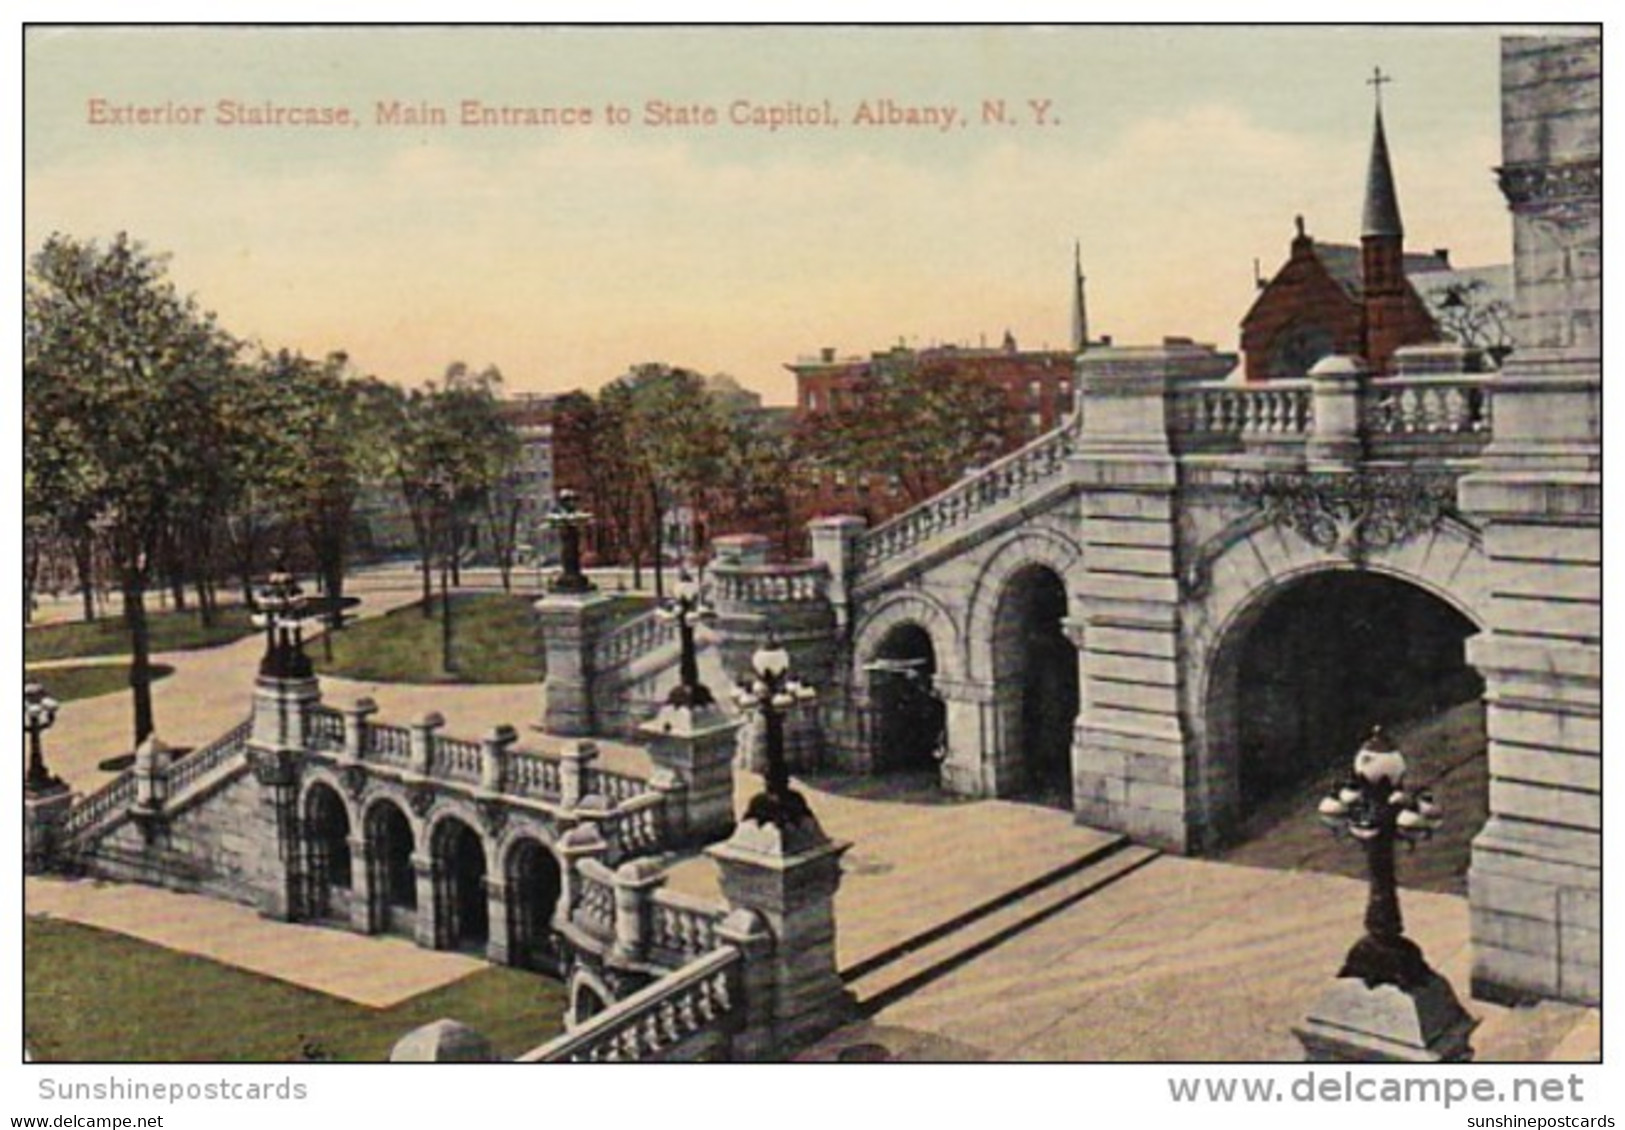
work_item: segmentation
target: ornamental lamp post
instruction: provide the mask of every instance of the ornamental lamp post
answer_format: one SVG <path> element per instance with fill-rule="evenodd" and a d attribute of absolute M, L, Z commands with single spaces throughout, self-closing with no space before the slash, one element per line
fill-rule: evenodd
<path fill-rule="evenodd" d="M 753 679 L 741 682 L 734 692 L 734 699 L 742 709 L 753 711 L 761 717 L 764 727 L 766 760 L 765 789 L 748 803 L 744 820 L 786 828 L 813 816 L 804 797 L 792 790 L 784 747 L 784 722 L 786 714 L 798 703 L 806 703 L 816 698 L 816 691 L 789 674 L 790 658 L 787 650 L 771 637 L 766 645 L 752 653 Z"/>
<path fill-rule="evenodd" d="M 700 680 L 694 629 L 699 622 L 716 618 L 717 612 L 705 600 L 702 588 L 684 569 L 680 574 L 673 596 L 657 609 L 656 615 L 664 621 L 676 623 L 679 631 L 680 653 L 679 682 L 666 699 L 670 706 L 693 708 L 712 705 L 715 701 L 713 694 Z"/>
<path fill-rule="evenodd" d="M 282 564 L 281 554 L 276 554 L 266 583 L 253 592 L 251 623 L 266 630 L 267 646 L 259 670 L 262 676 L 281 679 L 308 678 L 313 674 L 313 668 L 303 649 L 302 624 L 306 603 L 302 588 Z"/>
<path fill-rule="evenodd" d="M 24 689 L 24 716 L 25 730 L 29 737 L 29 762 L 25 782 L 25 792 L 34 796 L 61 791 L 67 787 L 62 780 L 49 772 L 44 762 L 42 736 L 54 723 L 60 703 L 49 694 L 44 686 L 37 682 L 27 682 Z"/>
<path fill-rule="evenodd" d="M 575 594 L 591 592 L 597 587 L 582 572 L 581 533 L 592 520 L 592 514 L 579 509 L 579 496 L 576 491 L 566 488 L 558 492 L 555 507 L 545 520 L 547 525 L 559 532 L 561 571 L 549 586 L 553 592 Z"/>
<path fill-rule="evenodd" d="M 1433 976 L 1417 943 L 1405 937 L 1397 886 L 1394 849 L 1401 840 L 1412 847 L 1430 838 L 1442 824 L 1442 810 L 1428 789 L 1409 789 L 1405 786 L 1406 760 L 1401 750 L 1377 727 L 1355 756 L 1350 774 L 1337 790 L 1322 799 L 1317 809 L 1321 820 L 1340 835 L 1345 833 L 1360 843 L 1366 853 L 1369 887 L 1364 936 L 1350 949 L 1338 977 L 1360 978 L 1367 986 L 1396 985 L 1403 989 L 1417 989 Z"/>

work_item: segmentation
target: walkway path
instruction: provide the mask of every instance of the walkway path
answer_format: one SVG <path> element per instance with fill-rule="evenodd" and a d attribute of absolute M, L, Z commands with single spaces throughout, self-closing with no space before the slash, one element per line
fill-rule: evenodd
<path fill-rule="evenodd" d="M 404 938 L 363 936 L 336 929 L 281 923 L 261 917 L 254 909 L 229 902 L 140 886 L 32 876 L 25 881 L 26 913 L 89 925 L 289 982 L 374 1008 L 385 1008 L 460 979 L 487 966 L 483 961 L 466 955 L 422 949 Z"/>

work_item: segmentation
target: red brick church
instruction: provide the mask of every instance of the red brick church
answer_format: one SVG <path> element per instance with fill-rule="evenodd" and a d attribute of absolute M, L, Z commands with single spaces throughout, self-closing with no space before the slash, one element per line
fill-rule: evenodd
<path fill-rule="evenodd" d="M 1325 243 L 1310 237 L 1300 215 L 1287 262 L 1266 282 L 1260 282 L 1260 293 L 1241 323 L 1241 346 L 1245 354 L 1246 381 L 1303 378 L 1316 361 L 1330 354 L 1362 356 L 1376 376 L 1392 373 L 1394 353 L 1403 346 L 1451 340 L 1483 350 L 1496 362 L 1510 347 L 1503 310 L 1510 316 L 1511 272 L 1507 266 L 1459 270 L 1452 267 L 1447 251 L 1405 253 L 1403 228 L 1379 99 L 1366 181 L 1360 245 Z"/>

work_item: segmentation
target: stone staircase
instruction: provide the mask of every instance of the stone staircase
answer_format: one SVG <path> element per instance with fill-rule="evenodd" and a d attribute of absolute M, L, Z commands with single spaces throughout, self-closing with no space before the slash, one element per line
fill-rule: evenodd
<path fill-rule="evenodd" d="M 1133 844 L 1121 836 L 1061 866 L 956 915 L 889 948 L 857 962 L 842 971 L 843 980 L 854 995 L 862 1013 L 869 1016 L 1058 913 L 1135 872 L 1158 857 L 1159 851 Z"/>

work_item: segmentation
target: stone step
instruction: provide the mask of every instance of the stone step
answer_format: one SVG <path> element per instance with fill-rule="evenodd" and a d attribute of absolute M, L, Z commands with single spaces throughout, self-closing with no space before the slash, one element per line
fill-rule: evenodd
<path fill-rule="evenodd" d="M 1095 851 L 844 970 L 841 976 L 858 1001 L 860 1010 L 870 1015 L 1151 862 L 1161 853 L 1120 838 Z"/>

